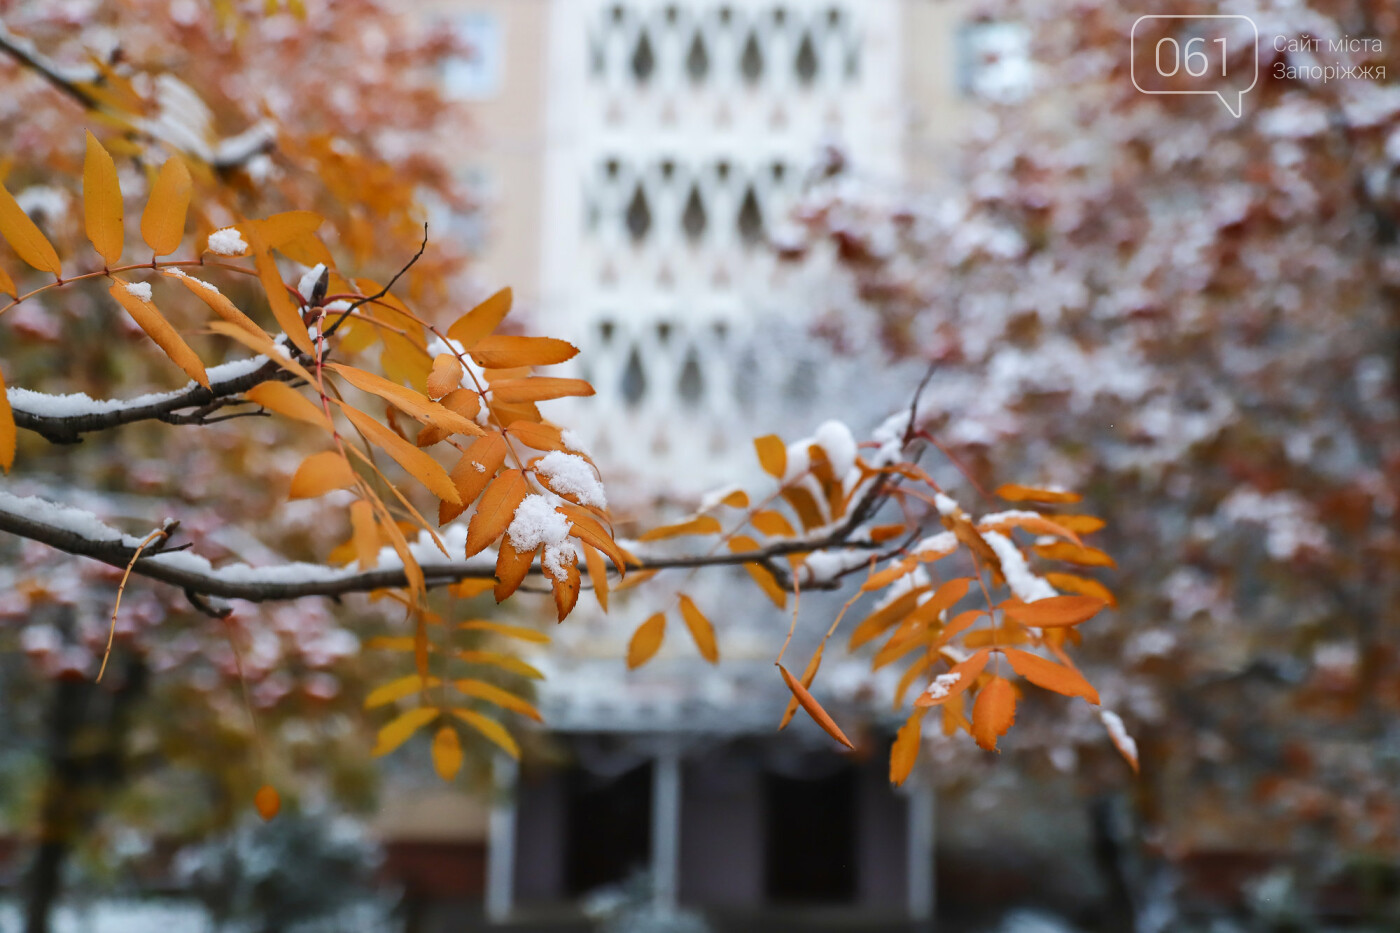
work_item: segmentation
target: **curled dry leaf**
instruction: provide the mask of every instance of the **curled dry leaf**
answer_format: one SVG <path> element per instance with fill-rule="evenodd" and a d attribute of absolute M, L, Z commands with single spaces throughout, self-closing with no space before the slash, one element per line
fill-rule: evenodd
<path fill-rule="evenodd" d="M 802 707 L 821 728 L 848 749 L 855 749 L 853 744 L 805 687 L 779 663 L 778 668 L 787 686 Z"/>

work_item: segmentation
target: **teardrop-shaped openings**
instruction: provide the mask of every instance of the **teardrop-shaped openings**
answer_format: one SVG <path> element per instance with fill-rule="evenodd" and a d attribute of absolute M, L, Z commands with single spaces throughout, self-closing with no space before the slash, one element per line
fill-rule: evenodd
<path fill-rule="evenodd" d="M 694 82 L 699 83 L 707 77 L 710 64 L 708 51 L 702 34 L 698 29 L 694 35 L 686 56 L 685 65 L 688 76 Z"/>
<path fill-rule="evenodd" d="M 742 77 L 750 84 L 756 84 L 762 76 L 764 64 L 756 33 L 751 30 L 746 38 L 740 58 L 740 69 Z"/>
<path fill-rule="evenodd" d="M 800 42 L 795 62 L 796 75 L 801 83 L 805 85 L 811 85 L 817 77 L 818 71 L 818 60 L 810 31 L 804 33 Z"/>
<path fill-rule="evenodd" d="M 627 208 L 625 218 L 626 226 L 634 241 L 642 240 L 649 231 L 652 221 L 651 210 L 643 186 L 639 183 L 636 188 Z"/>
<path fill-rule="evenodd" d="M 764 225 L 762 213 L 754 190 L 751 185 L 746 191 L 738 216 L 737 224 L 739 233 L 744 242 L 751 244 L 763 237 Z"/>
<path fill-rule="evenodd" d="M 646 380 L 639 351 L 635 345 L 631 349 L 623 372 L 620 389 L 624 400 L 629 406 L 635 406 L 641 402 L 646 390 Z"/>
<path fill-rule="evenodd" d="M 616 325 L 612 320 L 604 319 L 599 321 L 597 325 L 601 342 L 605 344 L 610 343 L 616 331 Z"/>
<path fill-rule="evenodd" d="M 704 382 L 697 352 L 692 346 L 688 351 L 680 374 L 677 386 L 678 395 L 682 403 L 690 407 L 697 407 L 703 398 L 704 388 Z"/>
<path fill-rule="evenodd" d="M 647 31 L 643 30 L 640 34 L 631 59 L 631 67 L 634 75 L 639 82 L 646 83 L 654 72 L 656 64 L 655 54 Z"/>
<path fill-rule="evenodd" d="M 685 235 L 692 241 L 697 241 L 703 236 L 707 225 L 707 215 L 697 186 L 692 184 L 682 215 L 682 225 Z"/>

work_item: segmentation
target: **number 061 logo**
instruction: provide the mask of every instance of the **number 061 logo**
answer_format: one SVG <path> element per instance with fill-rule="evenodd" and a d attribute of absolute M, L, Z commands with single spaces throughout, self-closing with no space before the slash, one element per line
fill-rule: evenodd
<path fill-rule="evenodd" d="M 1215 95 L 1235 118 L 1241 117 L 1243 96 L 1257 85 L 1259 64 L 1257 26 L 1248 16 L 1218 14 L 1214 15 L 1143 15 L 1134 22 L 1130 38 L 1131 75 L 1135 87 L 1142 93 L 1177 95 Z"/>

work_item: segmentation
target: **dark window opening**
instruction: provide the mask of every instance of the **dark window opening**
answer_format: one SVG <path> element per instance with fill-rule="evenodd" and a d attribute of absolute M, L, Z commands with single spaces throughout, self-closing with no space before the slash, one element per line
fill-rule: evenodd
<path fill-rule="evenodd" d="M 689 239 L 694 241 L 703 236 L 707 223 L 707 215 L 697 186 L 692 185 L 682 215 L 682 225 L 684 232 Z"/>
<path fill-rule="evenodd" d="M 688 352 L 680 374 L 678 385 L 678 393 L 681 400 L 684 404 L 693 407 L 699 404 L 703 397 L 704 385 L 698 357 L 693 346 Z"/>
<path fill-rule="evenodd" d="M 578 897 L 605 885 L 619 884 L 648 866 L 650 858 L 651 804 L 651 767 L 649 763 L 611 779 L 596 776 L 580 769 L 570 773 L 568 780 L 566 873 L 567 894 Z"/>
<path fill-rule="evenodd" d="M 762 238 L 764 226 L 763 218 L 754 189 L 749 186 L 743 200 L 738 217 L 738 228 L 741 238 L 747 243 L 751 244 Z"/>
<path fill-rule="evenodd" d="M 802 37 L 795 63 L 796 73 L 801 83 L 808 85 L 812 84 L 818 74 L 818 62 L 811 34 L 807 32 Z"/>
<path fill-rule="evenodd" d="M 631 235 L 634 240 L 642 240 L 648 232 L 652 221 L 650 208 L 643 187 L 638 184 L 626 212 L 625 223 Z"/>
<path fill-rule="evenodd" d="M 793 779 L 769 774 L 766 778 L 767 841 L 765 882 L 766 896 L 773 901 L 806 902 L 853 902 L 856 894 L 856 770 L 846 766 L 831 776 L 813 780 Z"/>
<path fill-rule="evenodd" d="M 748 83 L 753 84 L 758 82 L 762 75 L 764 65 L 762 53 L 759 47 L 756 32 L 750 31 L 744 45 L 740 60 L 740 68 L 742 76 Z"/>
<path fill-rule="evenodd" d="M 631 63 L 633 72 L 638 81 L 644 83 L 649 80 L 655 68 L 656 61 L 648 33 L 644 30 L 641 34 L 634 52 Z"/>
<path fill-rule="evenodd" d="M 695 82 L 703 81 L 709 71 L 709 56 L 701 34 L 698 30 L 692 40 L 686 58 L 686 70 L 691 80 Z"/>
<path fill-rule="evenodd" d="M 621 392 L 626 403 L 630 406 L 635 406 L 641 402 L 646 390 L 646 380 L 639 352 L 634 345 L 630 351 L 621 382 Z"/>

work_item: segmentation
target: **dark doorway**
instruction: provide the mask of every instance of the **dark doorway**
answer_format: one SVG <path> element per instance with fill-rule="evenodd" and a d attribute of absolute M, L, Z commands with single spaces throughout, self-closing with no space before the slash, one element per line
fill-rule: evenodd
<path fill-rule="evenodd" d="M 568 781 L 566 881 L 570 896 L 579 896 L 599 887 L 622 882 L 634 873 L 647 867 L 650 860 L 652 766 L 648 763 L 614 778 L 598 777 L 578 768 L 571 772 Z"/>
<path fill-rule="evenodd" d="M 766 895 L 771 901 L 852 902 L 856 892 L 856 771 L 846 766 L 830 776 L 802 780 L 768 774 L 765 784 L 767 822 Z"/>

